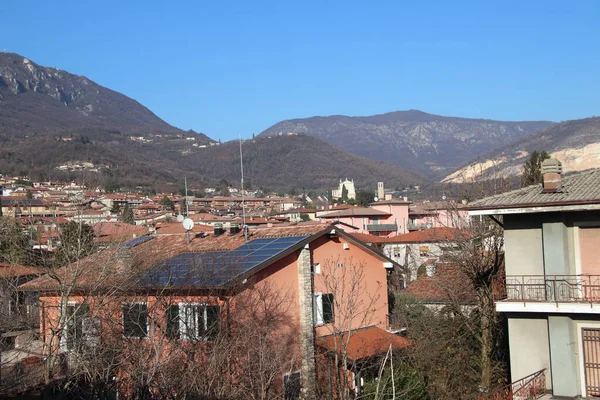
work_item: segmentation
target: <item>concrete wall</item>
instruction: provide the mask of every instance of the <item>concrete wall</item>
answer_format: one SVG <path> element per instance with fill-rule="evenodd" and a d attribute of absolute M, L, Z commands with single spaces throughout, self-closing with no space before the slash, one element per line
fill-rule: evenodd
<path fill-rule="evenodd" d="M 580 386 L 578 354 L 576 325 L 570 317 L 566 316 L 548 316 L 548 333 L 550 344 L 553 395 L 558 396 L 573 397 L 580 394 Z"/>
<path fill-rule="evenodd" d="M 543 249 L 544 253 L 544 266 L 545 274 L 550 275 L 567 275 L 576 273 L 575 266 L 570 264 L 570 260 L 569 255 L 573 248 L 569 249 L 569 231 L 563 221 L 545 222 L 542 225 Z"/>
<path fill-rule="evenodd" d="M 534 317 L 508 317 L 508 330 L 511 372 L 512 381 L 515 381 L 540 370 L 546 367 L 546 382 L 547 388 L 551 388 L 552 382 L 552 375 L 551 370 L 547 319 L 544 316 Z"/>
<path fill-rule="evenodd" d="M 539 275 L 544 273 L 543 268 L 543 264 L 544 260 L 543 253 L 541 221 L 535 218 L 526 218 L 522 215 L 506 215 L 504 220 L 505 232 L 505 251 L 506 275 Z"/>

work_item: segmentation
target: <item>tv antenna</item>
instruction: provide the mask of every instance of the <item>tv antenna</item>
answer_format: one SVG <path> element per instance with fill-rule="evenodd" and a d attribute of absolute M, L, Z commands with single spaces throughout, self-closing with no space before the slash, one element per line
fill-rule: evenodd
<path fill-rule="evenodd" d="M 241 176 L 241 196 L 243 227 L 245 240 L 247 241 L 248 239 L 248 229 L 246 225 L 245 205 L 244 196 L 244 180 L 243 161 L 242 142 L 241 135 L 239 135 L 240 160 Z"/>
<path fill-rule="evenodd" d="M 184 201 L 185 207 L 185 217 L 188 217 L 189 215 L 188 202 L 187 196 L 188 197 L 187 181 L 187 177 L 184 177 L 185 195 Z"/>

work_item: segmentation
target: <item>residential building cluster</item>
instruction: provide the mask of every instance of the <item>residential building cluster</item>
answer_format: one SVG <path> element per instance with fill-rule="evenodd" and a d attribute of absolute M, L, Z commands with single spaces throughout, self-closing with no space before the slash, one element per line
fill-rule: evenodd
<path fill-rule="evenodd" d="M 600 396 L 600 324 L 600 273 L 598 252 L 600 237 L 600 170 L 564 177 L 559 161 L 550 160 L 543 163 L 543 183 L 468 203 L 459 200 L 419 201 L 393 197 L 378 184 L 377 199 L 365 207 L 279 196 L 253 197 L 246 192 L 232 192 L 230 196 L 199 197 L 164 194 L 107 193 L 72 184 L 30 183 L 24 178 L 3 178 L 2 215 L 17 218 L 30 234 L 32 248 L 54 253 L 60 241 L 61 226 L 72 220 L 92 225 L 96 247 L 92 254 L 52 269 L 0 263 L 0 275 L 5 283 L 0 301 L 3 315 L 14 316 L 12 326 L 0 325 L 3 343 L 4 375 L 18 365 L 42 363 L 59 353 L 63 364 L 76 369 L 83 353 L 105 351 L 125 357 L 122 370 L 114 370 L 115 390 L 126 396 L 137 389 L 136 374 L 126 372 L 139 367 L 159 369 L 174 364 L 209 363 L 202 373 L 210 373 L 215 359 L 204 357 L 213 348 L 232 355 L 230 337 L 237 337 L 235 351 L 244 350 L 227 361 L 236 365 L 230 378 L 239 383 L 252 378 L 245 368 L 259 369 L 256 350 L 281 363 L 273 367 L 280 383 L 271 390 L 287 399 L 316 398 L 317 392 L 336 399 L 340 386 L 359 396 L 372 368 L 386 353 L 411 347 L 406 330 L 390 302 L 390 293 L 406 292 L 434 312 L 446 312 L 447 306 L 456 301 L 467 315 L 478 308 L 478 290 L 463 269 L 451 262 L 466 247 L 477 247 L 473 257 L 485 257 L 490 251 L 487 234 L 477 235 L 471 229 L 474 219 L 503 227 L 502 267 L 494 278 L 495 308 L 507 318 L 511 378 L 531 393 L 569 398 Z M 136 350 L 155 351 L 160 346 L 160 357 L 142 362 Z M 355 194 L 352 180 L 340 181 L 339 195 Z M 157 382 L 147 384 L 149 392 L 162 390 Z M 502 390 L 517 392 L 516 384 Z M 38 336 L 27 344 L 24 338 Z M 269 344 L 262 350 L 257 342 Z"/>

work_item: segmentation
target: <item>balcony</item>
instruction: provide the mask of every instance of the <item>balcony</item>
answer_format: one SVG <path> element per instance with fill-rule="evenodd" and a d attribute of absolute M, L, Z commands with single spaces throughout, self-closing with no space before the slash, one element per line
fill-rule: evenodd
<path fill-rule="evenodd" d="M 496 304 L 497 311 L 529 311 L 552 312 L 569 312 L 600 313 L 600 275 L 508 275 L 506 279 L 506 298 Z M 515 304 L 522 304 L 516 308 L 515 308 Z"/>
<path fill-rule="evenodd" d="M 367 230 L 371 232 L 393 232 L 397 231 L 398 228 L 397 224 L 368 224 L 367 226 Z"/>
<path fill-rule="evenodd" d="M 413 231 L 420 230 L 429 229 L 433 227 L 433 224 L 431 223 L 410 223 L 406 226 L 409 231 Z"/>

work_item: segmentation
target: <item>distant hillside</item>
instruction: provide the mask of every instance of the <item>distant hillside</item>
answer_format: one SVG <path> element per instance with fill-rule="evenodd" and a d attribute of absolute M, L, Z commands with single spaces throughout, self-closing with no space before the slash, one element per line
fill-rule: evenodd
<path fill-rule="evenodd" d="M 567 121 L 551 126 L 535 135 L 519 141 L 506 147 L 489 153 L 461 168 L 444 178 L 444 182 L 460 182 L 489 177 L 493 174 L 501 174 L 507 176 L 514 176 L 522 174 L 522 166 L 533 151 L 546 151 L 561 161 L 565 172 L 575 172 L 595 168 L 600 168 L 600 117 L 595 117 L 584 119 Z"/>
<path fill-rule="evenodd" d="M 219 145 L 203 134 L 182 131 L 168 124 L 137 102 L 121 94 L 98 85 L 86 77 L 77 76 L 61 70 L 40 66 L 19 55 L 0 52 L 0 174 L 29 175 L 33 178 L 82 179 L 92 186 L 115 182 L 128 186 L 150 187 L 168 184 L 180 185 L 185 175 L 191 184 L 212 185 L 224 178 L 233 183 L 239 182 L 240 177 L 238 141 Z M 396 165 L 391 165 L 355 156 L 312 137 L 304 136 L 288 136 L 274 139 L 263 138 L 244 142 L 246 182 L 255 187 L 266 187 L 274 189 L 322 189 L 334 187 L 340 178 L 354 178 L 358 185 L 375 186 L 375 182 L 382 180 L 389 186 L 396 185 L 423 184 L 423 178 Z"/>
<path fill-rule="evenodd" d="M 443 177 L 477 155 L 487 153 L 494 149 L 500 148 L 553 124 L 545 121 L 529 122 L 510 122 L 437 116 L 414 110 L 364 117 L 332 116 L 289 120 L 280 122 L 262 132 L 260 136 L 274 136 L 291 132 L 302 133 L 320 138 L 351 153 L 403 166 L 430 177 Z"/>
<path fill-rule="evenodd" d="M 423 184 L 425 179 L 413 172 L 397 166 L 354 155 L 326 143 L 319 139 L 309 136 L 299 135 L 268 138 L 259 138 L 243 141 L 243 150 L 245 181 L 255 187 L 265 186 L 270 188 L 323 189 L 336 187 L 340 178 L 354 179 L 358 187 L 375 189 L 377 181 L 383 181 L 387 187 L 406 186 L 413 184 Z M 203 176 L 222 177 L 232 182 L 240 182 L 239 142 L 229 142 L 223 145 L 210 147 L 191 154 L 185 158 L 185 162 L 196 163 L 198 170 Z"/>
<path fill-rule="evenodd" d="M 204 147 L 183 137 L 170 136 L 152 137 L 150 142 L 133 141 L 129 136 L 103 131 L 89 133 L 85 136 L 74 135 L 73 140 L 66 141 L 42 136 L 33 136 L 18 140 L 0 141 L 0 173 L 11 174 L 28 174 L 33 177 L 70 178 L 85 179 L 88 184 L 99 185 L 114 182 L 129 186 L 151 187 L 158 184 L 172 183 L 180 186 L 185 175 L 191 185 L 214 185 L 221 179 L 225 179 L 237 186 L 240 180 L 239 141 Z M 316 138 L 301 135 L 249 140 L 243 143 L 245 182 L 255 188 L 265 187 L 272 189 L 323 189 L 335 187 L 340 178 L 354 179 L 359 186 L 375 189 L 377 181 L 384 181 L 387 187 L 394 187 L 398 185 L 423 184 L 425 179 L 400 167 L 353 155 L 328 144 Z M 94 163 L 94 170 L 70 171 L 56 169 L 74 161 Z"/>
<path fill-rule="evenodd" d="M 0 136 L 11 137 L 29 134 L 59 134 L 63 131 L 73 132 L 90 129 L 104 129 L 117 130 L 123 133 L 173 133 L 181 131 L 162 120 L 145 107 L 133 99 L 99 85 L 85 77 L 72 74 L 55 68 L 43 67 L 17 54 L 9 53 L 0 53 Z M 205 141 L 211 140 L 202 134 L 198 137 Z"/>

